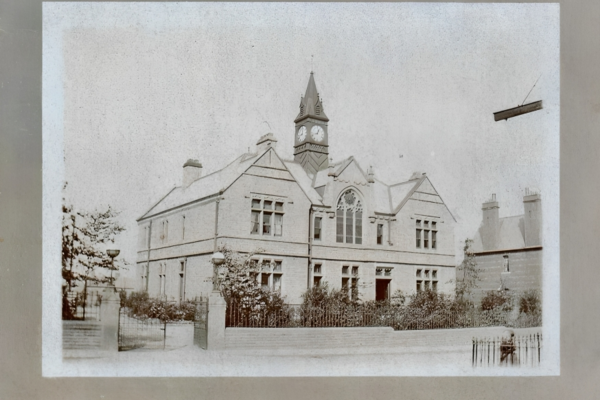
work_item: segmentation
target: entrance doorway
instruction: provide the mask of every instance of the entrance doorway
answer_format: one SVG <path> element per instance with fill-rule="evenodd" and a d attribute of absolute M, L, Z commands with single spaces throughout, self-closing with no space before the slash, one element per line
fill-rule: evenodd
<path fill-rule="evenodd" d="M 375 284 L 376 293 L 375 300 L 378 301 L 383 301 L 388 299 L 389 297 L 390 279 L 376 279 L 376 286 Z"/>

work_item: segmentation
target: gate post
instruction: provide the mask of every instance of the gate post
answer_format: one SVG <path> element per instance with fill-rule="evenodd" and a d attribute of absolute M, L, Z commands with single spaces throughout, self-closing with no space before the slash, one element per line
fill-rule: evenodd
<path fill-rule="evenodd" d="M 114 286 L 108 286 L 102 290 L 102 300 L 100 314 L 102 329 L 102 350 L 109 352 L 118 352 L 118 330 L 119 320 L 120 298 Z"/>
<path fill-rule="evenodd" d="M 225 348 L 225 327 L 226 303 L 220 292 L 214 290 L 210 295 L 208 304 L 207 333 L 207 350 L 216 350 Z"/>

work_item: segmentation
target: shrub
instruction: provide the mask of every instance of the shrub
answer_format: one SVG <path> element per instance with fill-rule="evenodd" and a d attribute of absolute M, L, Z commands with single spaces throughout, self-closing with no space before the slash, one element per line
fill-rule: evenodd
<path fill-rule="evenodd" d="M 124 292 L 120 292 L 121 303 L 121 307 L 126 307 L 128 316 L 140 319 L 148 319 L 155 318 L 165 323 L 177 321 L 194 321 L 196 307 L 194 303 L 188 300 L 180 303 L 170 302 L 164 300 L 149 297 L 148 292 L 133 292 L 128 295 Z"/>
<path fill-rule="evenodd" d="M 537 290 L 528 290 L 522 294 L 519 300 L 519 312 L 527 314 L 536 314 L 541 313 L 541 301 L 539 293 Z"/>
<path fill-rule="evenodd" d="M 510 312 L 513 307 L 511 294 L 510 294 L 505 291 L 488 291 L 481 301 L 481 311 L 488 311 L 498 309 L 505 312 Z"/>

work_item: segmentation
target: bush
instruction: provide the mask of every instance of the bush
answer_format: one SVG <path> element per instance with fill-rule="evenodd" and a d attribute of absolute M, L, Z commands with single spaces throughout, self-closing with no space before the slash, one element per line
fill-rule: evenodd
<path fill-rule="evenodd" d="M 121 307 L 126 307 L 128 316 L 140 319 L 158 319 L 162 322 L 187 321 L 193 321 L 195 316 L 196 305 L 192 302 L 188 300 L 180 303 L 168 302 L 162 299 L 150 298 L 147 292 L 133 292 L 128 295 L 124 292 L 120 292 L 121 303 Z"/>
<path fill-rule="evenodd" d="M 519 300 L 519 312 L 526 314 L 541 314 L 541 301 L 539 293 L 537 290 L 531 290 L 524 292 L 521 296 Z"/>
<path fill-rule="evenodd" d="M 489 311 L 498 309 L 504 312 L 510 312 L 513 307 L 511 294 L 505 291 L 488 291 L 481 301 L 481 311 Z"/>

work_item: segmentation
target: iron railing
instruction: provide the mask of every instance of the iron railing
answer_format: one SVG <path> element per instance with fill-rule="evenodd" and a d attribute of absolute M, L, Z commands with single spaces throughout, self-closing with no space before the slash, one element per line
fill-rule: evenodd
<path fill-rule="evenodd" d="M 480 339 L 473 338 L 472 345 L 472 366 L 504 366 L 508 365 L 525 366 L 539 366 L 541 362 L 542 342 L 542 333 L 507 337 L 486 338 Z"/>
<path fill-rule="evenodd" d="M 143 347 L 147 349 L 164 349 L 166 338 L 166 324 L 157 319 L 140 319 L 129 316 L 126 308 L 121 308 L 119 315 L 118 344 L 119 351 L 125 351 Z"/>
<path fill-rule="evenodd" d="M 67 319 L 80 320 L 92 320 L 99 321 L 100 317 L 102 302 L 102 295 L 100 294 L 100 290 L 87 288 L 89 290 L 78 292 L 72 291 L 66 293 L 66 296 L 72 317 Z"/>
<path fill-rule="evenodd" d="M 508 312 L 489 312 L 472 309 L 467 311 L 451 310 L 438 310 L 431 312 L 381 304 L 373 303 L 332 307 L 316 307 L 299 304 L 293 305 L 286 305 L 282 308 L 275 310 L 245 307 L 235 303 L 230 303 L 227 308 L 226 319 L 226 327 L 277 328 L 310 327 L 391 327 L 396 330 L 417 330 L 463 328 L 500 326 L 522 327 L 541 326 L 541 319 L 537 317 L 528 317 L 524 315 L 514 320 Z"/>

